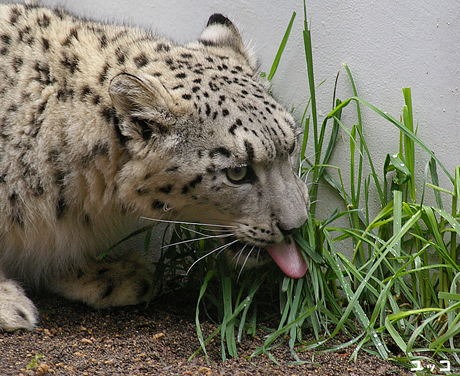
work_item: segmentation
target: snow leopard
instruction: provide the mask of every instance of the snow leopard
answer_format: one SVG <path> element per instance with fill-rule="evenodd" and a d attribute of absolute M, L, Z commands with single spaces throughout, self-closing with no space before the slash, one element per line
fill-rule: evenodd
<path fill-rule="evenodd" d="M 143 217 L 221 225 L 228 234 L 227 241 L 234 253 L 246 246 L 269 254 L 289 277 L 300 278 L 306 273 L 306 259 L 291 239 L 291 233 L 306 222 L 308 215 L 308 191 L 306 185 L 297 175 L 295 166 L 300 130 L 290 113 L 274 99 L 260 75 L 256 59 L 244 43 L 238 30 L 228 18 L 220 14 L 213 14 L 198 39 L 182 46 L 138 27 L 96 22 L 76 17 L 59 8 L 51 9 L 36 5 L 0 4 L 0 330 L 34 329 L 38 322 L 37 309 L 25 293 L 24 286 L 46 289 L 97 308 L 137 304 L 151 296 L 154 267 L 139 251 L 127 251 L 113 258 L 98 260 L 97 256 L 141 224 Z"/>

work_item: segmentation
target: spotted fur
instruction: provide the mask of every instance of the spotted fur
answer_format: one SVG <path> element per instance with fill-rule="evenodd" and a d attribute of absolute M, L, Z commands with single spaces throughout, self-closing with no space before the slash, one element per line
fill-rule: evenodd
<path fill-rule="evenodd" d="M 95 263 L 92 258 L 128 233 L 141 217 L 172 218 L 233 226 L 232 237 L 241 243 L 263 247 L 279 243 L 289 231 L 302 225 L 306 219 L 308 195 L 305 186 L 292 172 L 291 155 L 295 147 L 298 130 L 292 117 L 268 92 L 257 71 L 255 61 L 244 45 L 234 25 L 222 15 L 213 15 L 198 41 L 182 47 L 137 28 L 102 24 L 79 19 L 60 10 L 24 5 L 0 5 L 0 287 L 9 284 L 9 289 L 0 290 L 0 329 L 33 328 L 37 313 L 13 278 L 35 285 L 42 283 L 68 297 L 82 300 L 96 307 L 131 304 L 144 300 L 151 290 L 152 267 L 139 257 L 131 255 L 126 261 Z"/>

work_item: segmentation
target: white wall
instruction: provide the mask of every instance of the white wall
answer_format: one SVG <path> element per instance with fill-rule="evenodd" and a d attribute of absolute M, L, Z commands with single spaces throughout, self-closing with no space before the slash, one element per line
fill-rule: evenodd
<path fill-rule="evenodd" d="M 419 0 L 415 1 L 389 0 L 382 2 L 371 0 L 306 0 L 309 21 L 312 29 L 316 83 L 327 80 L 318 91 L 320 114 L 324 116 L 330 109 L 335 76 L 343 61 L 347 63 L 353 72 L 358 91 L 361 97 L 398 118 L 403 104 L 401 87 L 411 87 L 415 118 L 418 123 L 420 136 L 453 174 L 453 167 L 460 163 L 459 131 L 460 41 L 460 2 L 456 0 Z M 246 41 L 251 42 L 261 62 L 261 70 L 268 71 L 292 12 L 297 12 L 294 28 L 274 83 L 274 93 L 287 107 L 294 105 L 298 118 L 308 98 L 308 92 L 301 30 L 303 26 L 303 4 L 301 0 L 210 0 L 111 0 L 42 0 L 45 5 L 60 5 L 71 11 L 94 19 L 122 21 L 152 28 L 160 34 L 182 43 L 196 39 L 212 13 L 219 12 L 229 16 L 239 27 Z M 379 170 L 387 153 L 398 151 L 399 136 L 397 130 L 368 111 L 364 111 L 365 133 Z M 334 159 L 335 163 L 346 170 L 348 140 L 344 137 Z M 339 98 L 344 99 L 352 95 L 350 86 L 343 69 L 339 86 Z M 423 169 L 426 156 L 420 151 L 419 168 Z M 326 212 L 333 209 L 333 204 L 323 208 Z M 349 115 L 345 119 L 353 122 L 353 116 Z"/>

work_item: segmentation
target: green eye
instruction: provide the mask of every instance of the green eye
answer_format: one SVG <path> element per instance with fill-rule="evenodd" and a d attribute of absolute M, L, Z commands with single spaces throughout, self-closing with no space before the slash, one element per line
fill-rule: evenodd
<path fill-rule="evenodd" d="M 230 168 L 226 170 L 227 179 L 232 183 L 236 184 L 240 184 L 245 181 L 247 176 L 248 170 L 247 166 L 243 165 L 235 168 Z"/>

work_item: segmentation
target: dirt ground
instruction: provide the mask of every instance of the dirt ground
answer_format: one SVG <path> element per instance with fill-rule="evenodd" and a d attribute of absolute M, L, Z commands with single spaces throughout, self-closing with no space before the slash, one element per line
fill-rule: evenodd
<path fill-rule="evenodd" d="M 255 338 L 246 337 L 238 347 L 239 358 L 222 362 L 220 338 L 207 345 L 210 363 L 208 365 L 202 353 L 191 361 L 186 360 L 198 347 L 194 318 L 196 297 L 186 293 L 187 298 L 178 294 L 171 296 L 164 296 L 151 303 L 149 307 L 139 306 L 98 311 L 81 304 L 69 302 L 58 297 L 41 295 L 31 296 L 41 312 L 41 321 L 38 329 L 32 332 L 0 333 L 0 375 L 124 375 L 281 375 L 285 376 L 326 375 L 409 375 L 413 374 L 361 351 L 357 363 L 349 362 L 350 350 L 339 353 L 319 353 L 307 352 L 299 353 L 299 357 L 308 363 L 294 364 L 287 344 L 282 344 L 272 353 L 279 365 L 264 356 L 247 359 L 252 352 L 263 343 L 265 332 L 261 330 Z M 203 331 L 209 333 L 217 327 L 213 324 L 203 323 Z"/>

